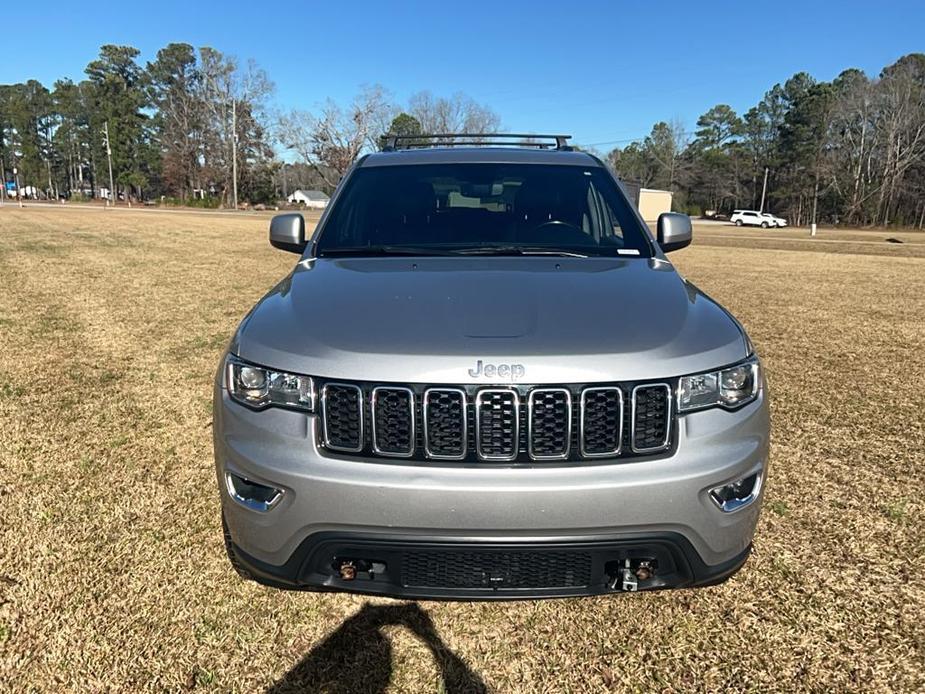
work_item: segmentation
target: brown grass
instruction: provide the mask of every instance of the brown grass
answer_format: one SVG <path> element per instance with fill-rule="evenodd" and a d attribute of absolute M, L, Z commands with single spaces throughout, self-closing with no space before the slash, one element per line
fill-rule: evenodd
<path fill-rule="evenodd" d="M 812 237 L 808 228 L 762 229 L 754 227 L 744 227 L 738 228 L 733 225 L 706 224 L 695 221 L 694 225 L 699 245 L 730 246 L 741 246 L 754 249 L 804 251 L 828 253 L 891 256 L 889 257 L 925 258 L 925 232 L 913 230 L 853 229 L 819 229 L 816 237 Z"/>
<path fill-rule="evenodd" d="M 773 397 L 773 466 L 754 556 L 732 581 L 715 588 L 596 599 L 497 604 L 405 603 L 359 597 L 278 592 L 236 579 L 223 554 L 210 441 L 210 384 L 220 353 L 238 321 L 260 295 L 289 269 L 295 258 L 268 248 L 263 217 L 0 208 L 0 691 L 260 690 L 355 691 L 476 691 L 483 685 L 502 692 L 629 690 L 920 690 L 925 688 L 925 531 L 921 488 L 925 482 L 925 260 L 903 244 L 888 257 L 826 248 L 756 249 L 753 242 L 714 238 L 721 231 L 703 230 L 698 244 L 676 255 L 682 272 L 731 309 L 745 323 L 769 371 Z"/>

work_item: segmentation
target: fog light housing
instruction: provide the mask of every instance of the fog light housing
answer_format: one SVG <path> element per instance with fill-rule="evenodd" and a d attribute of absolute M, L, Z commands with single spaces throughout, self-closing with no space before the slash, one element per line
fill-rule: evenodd
<path fill-rule="evenodd" d="M 711 499 L 723 512 L 728 513 L 738 510 L 752 503 L 759 495 L 762 482 L 762 472 L 760 469 L 744 477 L 721 486 L 711 489 L 709 493 Z"/>
<path fill-rule="evenodd" d="M 273 487 L 254 482 L 230 472 L 225 472 L 226 486 L 230 497 L 240 504 L 254 511 L 263 512 L 268 511 L 279 502 L 283 495 L 283 490 Z"/>

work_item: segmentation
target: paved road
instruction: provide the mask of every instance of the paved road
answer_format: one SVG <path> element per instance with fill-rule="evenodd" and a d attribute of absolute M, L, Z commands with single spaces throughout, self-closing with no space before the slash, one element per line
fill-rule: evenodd
<path fill-rule="evenodd" d="M 25 201 L 22 209 L 39 208 L 62 210 L 94 211 L 98 212 L 105 211 L 130 212 L 164 214 L 190 214 L 239 217 L 244 216 L 270 216 L 278 212 L 275 210 L 256 211 L 252 210 L 213 210 L 186 208 L 173 208 L 138 206 L 129 207 L 122 205 L 109 208 L 99 205 L 76 203 L 60 203 L 37 201 Z M 4 200 L 0 208 L 20 209 L 15 201 Z M 307 218 L 316 219 L 320 214 L 313 211 L 301 211 Z"/>

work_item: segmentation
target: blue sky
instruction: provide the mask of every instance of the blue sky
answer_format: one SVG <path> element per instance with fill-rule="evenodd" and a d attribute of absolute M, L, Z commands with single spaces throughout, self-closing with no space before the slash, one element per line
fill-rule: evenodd
<path fill-rule="evenodd" d="M 49 85 L 60 76 L 78 80 L 103 43 L 131 44 L 142 51 L 141 60 L 152 59 L 158 48 L 172 41 L 211 46 L 244 60 L 254 58 L 276 84 L 275 106 L 311 109 L 329 97 L 345 103 L 365 83 L 381 83 L 401 102 L 421 88 L 441 95 L 462 91 L 500 112 L 505 131 L 571 132 L 579 143 L 599 145 L 602 150 L 646 135 L 655 121 L 678 119 L 691 128 L 699 115 L 716 103 L 727 103 L 741 113 L 756 102 L 770 86 L 803 69 L 819 79 L 831 79 L 843 69 L 855 66 L 873 75 L 905 53 L 925 50 L 925 0 L 818 2 L 814 0 L 765 2 L 516 2 L 445 4 L 426 2 L 261 2 L 164 2 L 154 3 L 7 3 L 2 13 L 0 84 L 36 78 Z"/>

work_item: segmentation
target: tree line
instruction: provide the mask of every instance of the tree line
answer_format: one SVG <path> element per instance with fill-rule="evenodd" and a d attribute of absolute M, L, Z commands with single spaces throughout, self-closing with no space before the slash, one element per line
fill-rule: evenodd
<path fill-rule="evenodd" d="M 348 167 L 364 152 L 377 148 L 384 132 L 414 136 L 431 132 L 490 132 L 499 130 L 501 119 L 494 110 L 461 93 L 442 97 L 423 90 L 399 105 L 382 85 L 365 86 L 348 105 L 328 100 L 314 110 L 275 111 L 268 105 L 275 89 L 267 74 L 251 61 L 245 64 L 212 48 L 173 42 L 158 51 L 153 61 L 141 64 L 137 48 L 105 44 L 79 83 L 63 78 L 48 88 L 35 80 L 0 87 L 0 173 L 6 188 L 49 199 L 104 196 L 125 200 L 161 199 L 208 206 L 273 202 L 299 187 L 332 191 Z M 922 225 L 925 220 L 925 54 L 905 55 L 872 79 L 857 69 L 846 70 L 829 83 L 802 72 L 768 90 L 761 101 L 741 115 L 723 103 L 702 114 L 691 134 L 678 122 L 658 122 L 644 139 L 613 150 L 603 158 L 623 179 L 674 191 L 675 209 L 692 213 L 728 213 L 737 208 L 761 208 L 787 217 L 795 225 L 814 221 L 860 225 Z"/>
<path fill-rule="evenodd" d="M 0 173 L 6 193 L 46 199 L 106 197 L 128 201 L 167 198 L 180 203 L 227 207 L 236 199 L 253 203 L 271 202 L 300 186 L 332 191 L 343 172 L 364 150 L 377 147 L 378 138 L 396 122 L 398 126 L 430 130 L 495 130 L 501 123 L 497 113 L 462 94 L 439 98 L 426 91 L 415 94 L 404 108 L 395 104 L 383 86 L 366 87 L 347 107 L 328 101 L 315 113 L 304 111 L 275 112 L 267 106 L 275 88 L 265 72 L 251 61 L 245 65 L 213 48 L 172 43 L 158 51 L 154 60 L 141 65 L 137 48 L 104 44 L 98 58 L 86 65 L 84 81 L 58 80 L 49 88 L 35 80 L 0 87 Z M 297 161 L 277 156 L 274 146 L 293 151 Z"/>
<path fill-rule="evenodd" d="M 689 135 L 679 123 L 658 122 L 645 139 L 611 151 L 607 160 L 619 175 L 645 186 L 673 190 L 676 209 L 690 213 L 728 213 L 736 208 L 759 209 L 764 199 L 764 210 L 775 212 L 798 225 L 819 221 L 857 225 L 922 225 L 925 220 L 925 54 L 909 54 L 887 67 L 875 79 L 856 69 L 847 69 L 830 82 L 817 81 L 803 71 L 769 89 L 759 103 L 740 116 L 726 104 L 716 105 L 698 118 L 696 131 Z"/>
<path fill-rule="evenodd" d="M 31 197 L 97 196 L 110 188 L 110 161 L 114 195 L 130 201 L 167 193 L 186 200 L 208 195 L 226 200 L 232 183 L 232 139 L 237 138 L 237 155 L 241 164 L 237 181 L 245 197 L 266 197 L 273 157 L 263 106 L 273 87 L 265 73 L 254 65 L 240 66 L 236 60 L 212 48 L 194 49 L 186 44 L 171 44 L 157 52 L 156 59 L 143 66 L 137 60 L 140 51 L 130 46 L 105 45 L 85 69 L 86 79 L 76 83 L 68 79 L 57 80 L 50 89 L 35 80 L 0 87 L 0 168 L 8 188 L 19 186 Z"/>

